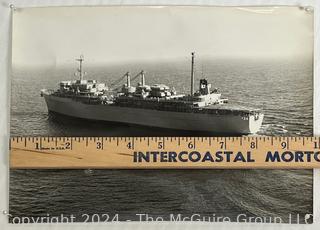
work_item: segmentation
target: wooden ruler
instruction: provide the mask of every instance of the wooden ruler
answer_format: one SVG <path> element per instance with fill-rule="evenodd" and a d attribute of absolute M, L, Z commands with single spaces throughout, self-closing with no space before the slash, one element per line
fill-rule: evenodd
<path fill-rule="evenodd" d="M 118 169 L 166 169 L 170 168 L 185 169 L 206 169 L 229 168 L 313 168 L 320 167 L 320 137 L 267 137 L 263 136 L 251 137 L 243 137 L 11 137 L 10 142 L 10 168 L 95 168 Z"/>

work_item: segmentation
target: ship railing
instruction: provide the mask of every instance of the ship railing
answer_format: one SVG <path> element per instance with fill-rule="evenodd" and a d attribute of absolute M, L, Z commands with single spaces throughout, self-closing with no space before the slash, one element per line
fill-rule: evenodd
<path fill-rule="evenodd" d="M 79 101 L 86 104 L 91 104 L 114 105 L 124 107 L 138 108 L 156 110 L 164 111 L 183 112 L 201 113 L 221 115 L 238 115 L 244 117 L 248 117 L 253 114 L 256 117 L 260 115 L 261 111 L 259 110 L 250 110 L 242 109 L 244 110 L 230 109 L 223 109 L 219 108 L 215 109 L 211 108 L 209 109 L 205 108 L 201 108 L 192 106 L 189 102 L 177 100 L 171 101 L 163 100 L 159 100 L 158 103 L 155 103 L 155 100 L 149 100 L 133 98 L 118 98 L 111 101 L 109 100 L 102 99 L 98 96 L 85 96 L 70 94 L 63 94 L 56 92 L 56 96 L 71 98 L 76 101 Z"/>
<path fill-rule="evenodd" d="M 123 107 L 127 107 L 147 109 L 165 111 L 186 112 L 201 113 L 221 115 L 233 115 L 245 117 L 249 117 L 251 115 L 261 114 L 259 110 L 253 110 L 255 111 L 248 110 L 242 109 L 244 110 L 230 109 L 223 109 L 219 108 L 215 109 L 209 108 L 211 109 L 195 107 L 188 103 L 176 101 L 177 102 L 170 102 L 170 103 L 163 101 L 157 102 L 159 103 L 154 103 L 154 101 L 149 100 L 151 101 L 136 100 L 132 99 L 133 100 L 126 99 L 120 100 L 116 99 L 114 104 Z"/>

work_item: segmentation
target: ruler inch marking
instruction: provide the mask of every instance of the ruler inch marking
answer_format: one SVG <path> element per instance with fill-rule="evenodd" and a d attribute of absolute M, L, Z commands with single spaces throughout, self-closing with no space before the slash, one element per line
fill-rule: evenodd
<path fill-rule="evenodd" d="M 32 152 L 42 152 L 49 153 L 53 150 L 56 155 L 55 151 L 59 151 L 59 153 L 68 153 L 68 157 L 76 157 L 72 155 L 77 153 L 77 151 L 87 152 L 106 150 L 99 156 L 102 157 L 106 153 L 113 153 L 120 149 L 120 156 L 115 155 L 113 164 L 107 159 L 102 163 L 97 160 L 97 164 L 93 168 L 98 167 L 113 168 L 111 167 L 144 168 L 171 168 L 164 163 L 156 162 L 160 165 L 146 164 L 131 164 L 131 162 L 123 159 L 129 159 L 132 154 L 133 150 L 149 151 L 153 150 L 154 146 L 158 147 L 160 151 L 177 151 L 187 149 L 191 152 L 195 150 L 202 154 L 204 149 L 211 148 L 207 146 L 214 146 L 217 151 L 249 151 L 257 149 L 251 153 L 258 157 L 258 153 L 265 154 L 266 149 L 282 152 L 289 151 L 311 151 L 319 151 L 320 147 L 320 136 L 314 136 L 310 137 L 286 136 L 277 137 L 259 136 L 229 137 L 196 137 L 192 136 L 186 137 L 167 137 L 163 136 L 157 137 L 61 137 L 40 136 L 28 137 L 22 137 L 10 137 L 8 145 L 12 154 L 16 154 L 20 151 Z M 320 168 L 320 164 L 313 159 L 309 162 L 305 161 L 298 161 L 303 163 L 297 164 L 297 161 L 292 161 L 288 162 L 280 161 L 269 163 L 264 162 L 260 155 L 256 164 L 242 164 L 238 167 L 233 163 L 223 165 L 222 167 L 228 168 L 257 168 L 261 167 L 276 168 L 295 168 L 299 169 L 304 168 Z M 216 165 L 209 166 L 200 162 L 200 164 L 189 165 L 177 164 L 173 168 L 215 168 Z M 33 160 L 34 154 L 30 154 L 22 164 L 26 166 L 14 166 L 14 163 L 10 163 L 12 167 L 27 167 Z M 88 156 L 76 160 L 84 166 L 89 163 L 86 161 Z M 59 161 L 55 160 L 52 163 L 54 168 L 59 168 Z M 49 154 L 44 158 L 51 160 L 51 155 Z M 72 164 L 66 161 L 64 164 L 69 164 L 72 169 Z M 110 140 L 110 145 L 116 149 L 109 148 L 109 142 Z M 38 154 L 37 157 L 44 157 Z M 119 149 L 115 146 L 116 142 Z M 97 159 L 92 158 L 93 162 Z"/>
<path fill-rule="evenodd" d="M 104 138 L 100 138 L 102 139 L 101 142 L 101 150 L 104 150 Z"/>

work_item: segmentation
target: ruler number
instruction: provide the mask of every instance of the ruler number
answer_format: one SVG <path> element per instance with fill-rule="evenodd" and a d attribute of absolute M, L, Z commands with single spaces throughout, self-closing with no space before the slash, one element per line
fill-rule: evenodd
<path fill-rule="evenodd" d="M 158 142 L 158 149 L 163 149 L 163 142 Z"/>
<path fill-rule="evenodd" d="M 71 147 L 71 143 L 70 142 L 66 142 L 65 144 L 65 148 L 68 149 L 72 148 Z"/>
<path fill-rule="evenodd" d="M 219 142 L 221 150 L 222 149 L 224 149 L 226 147 L 225 142 L 221 141 L 223 142 Z"/>
<path fill-rule="evenodd" d="M 102 149 L 102 143 L 101 142 L 97 142 L 96 145 L 97 150 L 98 149 Z"/>
<path fill-rule="evenodd" d="M 192 141 L 188 143 L 188 148 L 190 149 L 194 148 L 194 143 Z"/>
<path fill-rule="evenodd" d="M 250 144 L 250 148 L 253 149 L 257 148 L 256 147 L 256 143 L 255 142 L 251 142 Z"/>
<path fill-rule="evenodd" d="M 283 141 L 282 143 L 281 141 L 281 145 L 282 149 L 285 149 L 287 147 L 287 143 Z"/>
<path fill-rule="evenodd" d="M 39 150 L 40 149 L 39 145 L 40 144 L 36 142 L 35 145 L 35 149 Z"/>
<path fill-rule="evenodd" d="M 314 148 L 317 149 L 319 148 L 319 142 L 314 142 Z"/>
<path fill-rule="evenodd" d="M 131 142 L 127 142 L 129 143 L 127 145 L 128 149 L 132 149 L 132 147 L 133 147 Z"/>

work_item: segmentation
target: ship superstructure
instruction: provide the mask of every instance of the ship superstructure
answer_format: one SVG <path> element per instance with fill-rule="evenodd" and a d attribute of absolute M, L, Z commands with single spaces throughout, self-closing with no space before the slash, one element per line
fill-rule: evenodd
<path fill-rule="evenodd" d="M 83 57 L 79 57 L 78 80 L 60 82 L 60 87 L 57 91 L 47 90 L 42 90 L 41 95 L 45 97 L 47 105 L 49 111 L 75 117 L 93 120 L 109 121 L 164 128 L 185 130 L 200 131 L 225 134 L 244 134 L 255 133 L 260 129 L 264 115 L 259 110 L 227 105 L 228 99 L 222 98 L 217 89 L 213 89 L 206 79 L 200 79 L 198 91 L 194 91 L 194 64 L 195 56 L 192 52 L 191 67 L 191 89 L 189 95 L 181 94 L 177 93 L 175 89 L 163 84 L 159 84 L 147 85 L 144 70 L 137 74 L 134 78 L 140 77 L 140 81 L 136 86 L 132 86 L 130 73 L 128 72 L 124 75 L 126 82 L 120 89 L 115 91 L 103 83 L 100 83 L 95 80 L 83 80 L 84 74 L 82 67 Z"/>

